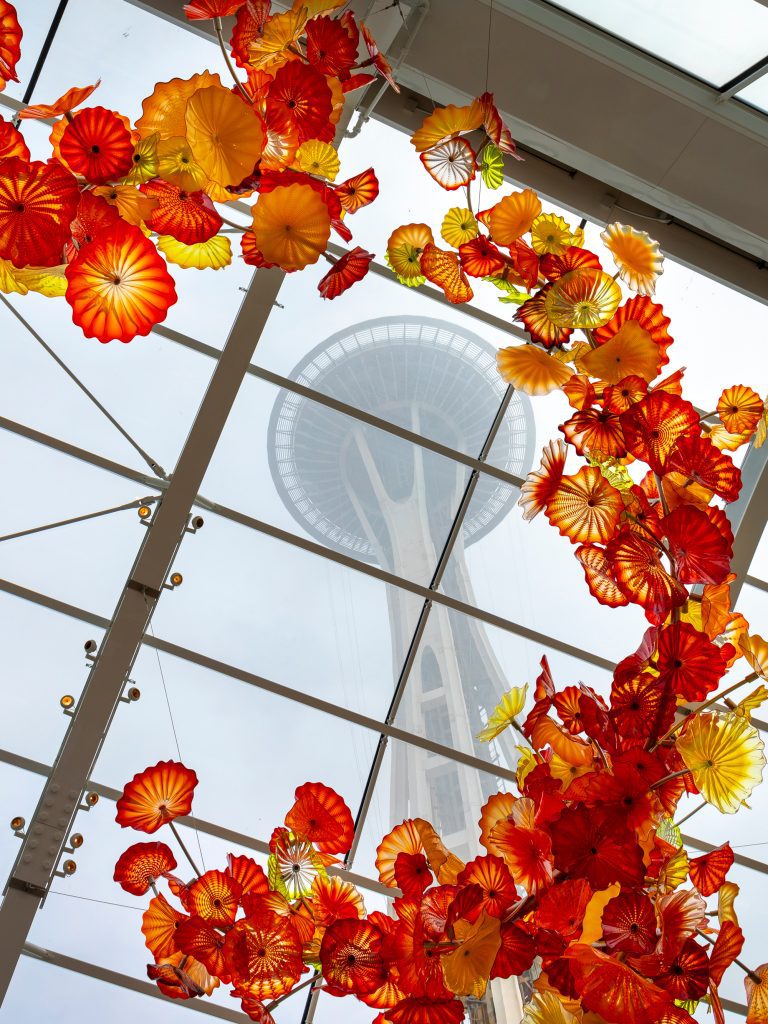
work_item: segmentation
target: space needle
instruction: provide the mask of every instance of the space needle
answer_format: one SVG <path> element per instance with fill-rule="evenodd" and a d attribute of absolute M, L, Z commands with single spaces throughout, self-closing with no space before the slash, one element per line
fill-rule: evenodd
<path fill-rule="evenodd" d="M 375 564 L 397 575 L 426 585 L 432 578 L 467 483 L 467 467 L 291 392 L 282 391 L 272 411 L 267 441 L 272 476 L 285 505 L 303 529 L 330 548 Z M 300 384 L 474 457 L 481 451 L 507 388 L 495 369 L 496 348 L 463 326 L 421 316 L 391 316 L 361 322 L 338 332 L 313 349 L 289 375 Z M 480 620 L 434 603 L 397 715 L 398 726 L 446 746 L 456 747 L 488 760 L 489 748 L 475 739 L 511 682 L 506 679 Z M 448 847 L 465 860 L 477 855 L 479 808 L 498 787 L 493 771 L 479 772 L 410 744 L 396 743 L 391 754 L 390 809 L 392 824 L 414 816 L 431 820 Z M 482 473 L 442 580 L 443 591 L 471 605 L 475 602 L 464 550 L 492 530 L 517 501 L 518 489 L 503 480 Z M 492 447 L 493 464 L 522 477 L 530 468 L 535 437 L 528 396 L 515 392 Z M 387 590 L 395 680 L 413 633 L 415 597 L 392 585 Z M 471 1020 L 491 1024 L 515 1008 L 499 992 L 470 1010 Z M 515 741 L 504 733 L 491 745 L 490 758 L 512 769 L 516 763 Z"/>

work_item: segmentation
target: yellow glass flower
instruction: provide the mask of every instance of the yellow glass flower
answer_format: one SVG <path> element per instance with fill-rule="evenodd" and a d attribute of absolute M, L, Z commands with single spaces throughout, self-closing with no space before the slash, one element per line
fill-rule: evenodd
<path fill-rule="evenodd" d="M 207 181 L 207 174 L 196 161 L 188 141 L 183 137 L 172 137 L 159 141 L 157 149 L 158 157 L 158 176 L 181 189 L 188 192 L 197 191 L 203 188 Z"/>
<path fill-rule="evenodd" d="M 255 37 L 249 45 L 249 63 L 256 70 L 269 69 L 273 72 L 290 58 L 288 47 L 296 43 L 303 32 L 308 18 L 308 12 L 305 5 L 298 9 L 272 15 L 266 21 L 262 34 Z"/>
<path fill-rule="evenodd" d="M 477 222 L 471 211 L 465 208 L 454 207 L 448 211 L 441 225 L 441 236 L 447 244 L 455 248 L 477 237 L 479 231 Z"/>
<path fill-rule="evenodd" d="M 620 287 L 610 275 L 592 268 L 580 268 L 567 273 L 557 280 L 547 294 L 544 302 L 545 314 L 559 328 L 573 328 L 592 329 L 606 324 L 614 315 L 622 298 Z"/>
<path fill-rule="evenodd" d="M 65 275 L 66 264 L 52 267 L 26 267 L 22 269 L 13 268 L 16 282 L 20 289 L 22 294 L 32 291 L 47 297 L 60 297 L 66 295 L 67 281 Z"/>
<path fill-rule="evenodd" d="M 567 1009 L 555 992 L 550 991 L 544 992 L 535 992 L 532 999 L 525 1008 L 521 1024 L 578 1024 L 579 1018 Z"/>
<path fill-rule="evenodd" d="M 420 266 L 420 256 L 426 244 L 435 244 L 431 229 L 426 224 L 416 223 L 401 226 L 394 231 L 387 242 L 387 256 L 390 265 L 397 275 L 406 283 L 423 277 Z"/>
<path fill-rule="evenodd" d="M 455 884 L 458 876 L 465 867 L 465 863 L 446 847 L 432 825 L 424 819 L 416 818 L 412 821 L 416 828 L 424 850 L 424 854 L 432 871 L 440 884 Z"/>
<path fill-rule="evenodd" d="M 211 269 L 218 270 L 232 263 L 232 252 L 230 239 L 226 236 L 218 235 L 204 242 L 189 244 L 185 244 L 168 235 L 160 235 L 157 240 L 157 247 L 163 254 L 168 262 L 173 263 L 185 269 Z"/>
<path fill-rule="evenodd" d="M 487 726 L 476 736 L 481 742 L 489 742 L 514 723 L 515 718 L 522 712 L 526 699 L 528 687 L 525 683 L 522 687 L 513 687 L 505 694 L 488 719 Z"/>
<path fill-rule="evenodd" d="M 340 169 L 340 162 L 337 152 L 331 144 L 315 139 L 311 139 L 303 143 L 296 152 L 296 161 L 302 171 L 334 182 Z"/>
<path fill-rule="evenodd" d="M 484 911 L 472 926 L 460 921 L 455 926 L 457 937 L 461 938 L 461 945 L 453 952 L 443 958 L 442 964 L 445 983 L 450 990 L 458 995 L 482 998 L 487 986 L 490 972 L 501 944 L 500 928 L 501 921 Z"/>
<path fill-rule="evenodd" d="M 611 253 L 618 269 L 620 277 L 628 286 L 639 294 L 650 296 L 654 294 L 656 281 L 663 271 L 663 257 L 658 243 L 645 232 L 616 222 L 607 226 L 600 236 L 607 248 Z"/>
<path fill-rule="evenodd" d="M 544 395 L 560 387 L 572 377 L 572 370 L 561 361 L 552 357 L 541 349 L 533 345 L 521 345 L 500 349 L 497 354 L 497 368 L 503 379 L 530 395 Z"/>
<path fill-rule="evenodd" d="M 677 749 L 703 798 L 723 813 L 735 813 L 761 780 L 763 767 L 766 763 L 763 742 L 757 729 L 744 718 L 729 715 L 722 719 L 711 713 L 694 715 L 676 741 Z"/>
<path fill-rule="evenodd" d="M 261 195 L 254 209 L 253 218 L 253 230 L 257 247 L 267 262 L 276 264 L 286 271 L 299 270 L 317 261 L 327 245 L 330 232 L 330 215 L 327 206 L 311 186 L 302 184 L 293 184 L 288 186 L 281 186 L 268 193 Z"/>
<path fill-rule="evenodd" d="M 123 179 L 124 183 L 137 185 L 150 180 L 159 174 L 159 165 L 157 151 L 159 133 L 154 133 L 144 138 L 141 138 L 135 146 L 132 158 L 132 168 L 128 175 Z"/>
<path fill-rule="evenodd" d="M 122 219 L 133 225 L 141 226 L 144 220 L 148 219 L 158 204 L 156 199 L 146 195 L 133 186 L 129 185 L 108 186 L 98 186 L 93 189 L 93 194 L 104 199 L 111 205 L 115 206 Z"/>
<path fill-rule="evenodd" d="M 561 255 L 569 248 L 575 244 L 574 236 L 568 223 L 561 217 L 553 213 L 539 215 L 534 221 L 530 228 L 532 246 L 535 252 L 540 255 L 548 254 Z"/>

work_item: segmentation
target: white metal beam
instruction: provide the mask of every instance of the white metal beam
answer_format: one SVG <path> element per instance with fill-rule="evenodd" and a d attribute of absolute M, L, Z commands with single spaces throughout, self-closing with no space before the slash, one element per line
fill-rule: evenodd
<path fill-rule="evenodd" d="M 93 666 L 9 878 L 0 914 L 0 1000 L 4 997 L 34 917 L 49 887 L 87 783 L 163 586 L 187 526 L 190 511 L 266 320 L 284 277 L 281 271 L 259 271 L 254 277 L 194 421 L 171 480 L 146 533 L 97 658 Z"/>

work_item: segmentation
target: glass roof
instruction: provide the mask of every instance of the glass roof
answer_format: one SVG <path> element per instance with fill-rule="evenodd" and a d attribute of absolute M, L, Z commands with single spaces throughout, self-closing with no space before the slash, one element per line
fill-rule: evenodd
<path fill-rule="evenodd" d="M 554 5 L 592 24 L 662 60 L 716 87 L 725 85 L 768 55 L 768 9 L 757 0 L 729 0 L 727 9 L 717 0 L 626 0 L 548 0 Z"/>
<path fill-rule="evenodd" d="M 607 610 L 586 599 L 581 571 L 563 539 L 543 522 L 524 523 L 516 506 L 518 484 L 567 413 L 563 395 L 513 403 L 498 416 L 505 389 L 491 373 L 496 348 L 510 342 L 509 308 L 486 296 L 472 309 L 453 308 L 374 273 L 340 301 L 325 303 L 315 293 L 320 267 L 286 278 L 201 487 L 197 507 L 205 527 L 184 539 L 174 565 L 184 584 L 163 594 L 131 674 L 142 699 L 118 707 L 90 780 L 103 794 L 96 808 L 76 819 L 85 840 L 74 877 L 57 880 L 34 924 L 29 943 L 75 958 L 66 969 L 24 955 L 0 1015 L 1 1024 L 83 1020 L 83 1005 L 92 1019 L 170 1024 L 183 1020 L 186 1008 L 86 976 L 89 965 L 143 981 L 147 956 L 138 928 L 144 904 L 112 883 L 113 864 L 128 840 L 114 822 L 113 792 L 148 763 L 181 756 L 201 777 L 195 805 L 197 828 L 183 828 L 189 845 L 209 866 L 243 847 L 259 856 L 301 781 L 320 778 L 341 792 L 355 813 L 373 784 L 351 870 L 375 880 L 375 846 L 405 814 L 430 817 L 460 853 L 471 855 L 479 802 L 503 785 L 517 755 L 506 740 L 480 748 L 473 738 L 503 689 L 533 679 L 545 654 L 559 683 L 582 681 L 607 694 L 612 663 L 635 648 L 646 623 L 637 609 Z M 59 698 L 81 694 L 89 670 L 82 643 L 103 638 L 144 535 L 135 500 L 160 495 L 172 472 L 252 274 L 237 261 L 227 271 L 178 273 L 180 299 L 161 330 L 128 346 L 87 343 L 59 305 L 31 295 L 12 305 L 93 394 L 90 399 L 4 306 L 0 306 L 2 409 L 0 447 L 8 492 L 0 513 L 0 621 L 6 701 L 0 724 L 0 821 L 31 816 L 67 728 Z M 208 41 L 123 0 L 103 0 L 95 20 L 89 0 L 69 0 L 33 98 L 49 101 L 70 85 L 75 51 L 79 83 L 103 78 L 98 102 L 138 115 L 132 103 L 159 79 L 220 65 Z M 709 410 L 724 384 L 745 380 L 768 391 L 768 352 L 755 342 L 768 332 L 768 308 L 668 259 L 658 292 L 678 340 L 670 370 L 683 366 L 692 401 Z M 612 4 L 575 0 L 557 5 L 718 86 L 764 56 L 768 10 L 753 0 L 734 0 L 726 22 L 708 2 Z M 356 216 L 356 238 L 381 255 L 392 227 L 409 219 L 428 220 L 436 230 L 447 206 L 423 174 L 404 197 L 399 167 L 414 156 L 405 134 L 373 120 L 342 148 L 345 169 L 376 165 L 383 186 L 379 201 Z M 704 809 L 684 825 L 693 840 L 717 845 L 729 837 L 742 860 L 733 871 L 756 895 L 742 904 L 749 961 L 760 962 L 761 909 L 768 897 L 768 789 L 734 820 Z M 56 6 L 53 0 L 17 2 L 26 30 L 22 75 L 27 80 Z M 748 618 L 767 622 L 768 534 L 759 546 L 739 603 Z M 314 1012 L 314 1024 L 370 1023 L 370 1009 L 322 994 Z M 498 431 L 471 501 L 461 504 L 475 462 L 496 419 Z M 728 382 L 713 359 L 723 340 L 712 313 L 715 307 L 728 311 Z M 402 729 L 371 776 L 381 721 Z M 18 838 L 1 829 L 0 878 L 5 879 L 18 849 Z M 281 1006 L 280 1024 L 307 1023 L 301 993 Z M 104 515 L 7 541 L 4 536 L 97 512 Z M 36 155 L 43 155 L 48 128 L 35 123 L 27 133 Z M 237 1002 L 217 991 L 210 1003 L 236 1020 Z M 741 979 L 730 977 L 722 994 L 742 1004 Z M 386 906 L 374 883 L 364 894 L 369 910 Z M 587 224 L 587 244 L 597 243 L 598 226 Z M 292 381 L 315 392 L 300 396 Z"/>

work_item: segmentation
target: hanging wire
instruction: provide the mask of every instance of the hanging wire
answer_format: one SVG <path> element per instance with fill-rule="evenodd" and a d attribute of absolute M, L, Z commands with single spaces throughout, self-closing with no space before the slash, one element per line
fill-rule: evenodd
<path fill-rule="evenodd" d="M 154 650 L 163 690 L 179 762 L 183 762 L 171 704 L 158 648 L 154 645 Z M 199 832 L 195 823 L 194 815 L 190 814 L 189 816 L 192 821 L 200 857 L 204 871 L 206 870 L 205 863 L 205 859 L 202 848 Z M 157 640 L 150 619 L 148 622 L 148 628 L 153 640 Z M 147 605 L 146 594 L 144 598 Z"/>
<path fill-rule="evenodd" d="M 153 504 L 159 499 L 155 496 L 149 496 L 118 506 L 85 514 L 0 536 L 0 542 L 16 539 L 78 523 L 119 512 Z"/>
<path fill-rule="evenodd" d="M 61 896 L 95 903 L 124 909 L 128 909 L 135 912 L 143 912 L 143 908 L 115 902 L 69 893 L 60 890 L 52 889 L 48 891 L 48 896 L 53 895 Z"/>
<path fill-rule="evenodd" d="M 104 406 L 31 325 L 1 293 L 0 300 L 12 314 L 24 327 L 28 332 L 43 348 L 48 354 L 120 433 L 137 452 L 157 476 L 167 480 L 168 476 L 162 466 L 146 452 Z"/>

